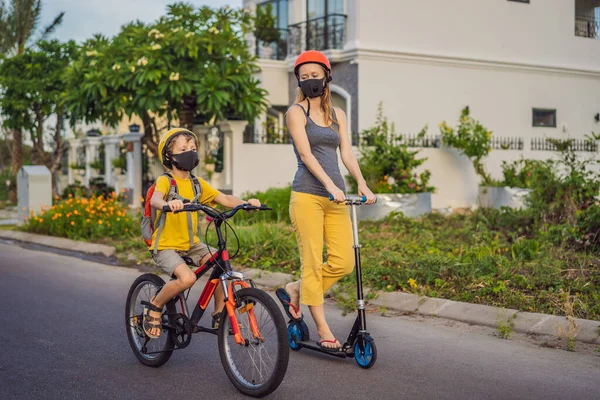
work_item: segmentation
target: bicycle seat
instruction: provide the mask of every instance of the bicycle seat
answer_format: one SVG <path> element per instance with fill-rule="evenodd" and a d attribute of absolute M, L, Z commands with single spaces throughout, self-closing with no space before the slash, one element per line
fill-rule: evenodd
<path fill-rule="evenodd" d="M 191 258 L 187 256 L 181 256 L 181 257 L 188 266 L 193 266 L 193 267 L 197 266 Z"/>

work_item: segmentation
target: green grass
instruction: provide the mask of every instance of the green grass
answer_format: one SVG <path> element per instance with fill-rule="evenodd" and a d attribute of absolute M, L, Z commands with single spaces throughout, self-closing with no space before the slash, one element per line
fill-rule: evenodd
<path fill-rule="evenodd" d="M 433 213 L 420 220 L 413 220 L 396 215 L 381 221 L 361 223 L 359 227 L 362 250 L 363 277 L 365 284 L 374 289 L 386 291 L 403 291 L 428 296 L 502 307 L 525 311 L 564 315 L 561 306 L 570 294 L 579 300 L 573 314 L 579 318 L 600 319 L 600 264 L 596 253 L 579 251 L 566 245 L 553 243 L 547 232 L 532 232 L 527 218 L 516 214 L 499 217 L 496 211 L 485 210 L 469 215 L 454 215 L 447 217 Z M 300 266 L 294 233 L 288 223 L 258 223 L 237 227 L 238 233 L 242 240 L 242 245 L 236 262 L 246 266 L 299 274 Z M 351 274 L 340 282 L 351 292 L 356 278 Z"/>
<path fill-rule="evenodd" d="M 600 320 L 600 265 L 597 248 L 590 248 L 586 251 L 572 244 L 570 236 L 576 230 L 568 227 L 551 226 L 535 231 L 530 216 L 525 213 L 507 211 L 481 210 L 472 214 L 444 216 L 433 213 L 418 220 L 408 219 L 398 213 L 380 221 L 360 222 L 359 235 L 362 246 L 363 279 L 366 286 L 380 291 L 402 291 L 428 296 L 526 311 L 560 315 L 565 315 L 563 306 L 568 298 L 574 305 L 572 313 L 575 317 Z M 261 218 L 247 217 L 232 221 L 240 241 L 239 251 L 232 261 L 233 265 L 272 271 L 278 271 L 300 275 L 300 263 L 295 235 L 290 224 L 279 215 L 278 221 L 269 221 Z M 116 245 L 118 258 L 125 264 L 153 264 L 151 256 L 141 238 L 135 236 L 124 240 L 106 240 L 106 244 Z M 351 274 L 342 280 L 334 296 L 344 308 L 353 309 L 354 301 L 355 274 Z M 228 247 L 232 256 L 236 252 L 237 244 L 233 234 L 228 232 Z M 209 230 L 208 242 L 216 247 L 216 235 L 212 226 Z"/>

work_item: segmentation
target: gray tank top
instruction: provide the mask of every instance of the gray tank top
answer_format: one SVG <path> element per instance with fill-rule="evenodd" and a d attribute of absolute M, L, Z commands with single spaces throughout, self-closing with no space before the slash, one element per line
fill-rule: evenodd
<path fill-rule="evenodd" d="M 305 129 L 311 149 L 311 151 L 325 172 L 332 180 L 335 185 L 340 189 L 345 192 L 345 184 L 339 168 L 337 150 L 340 144 L 340 134 L 330 127 L 323 127 L 316 124 L 310 117 L 302 105 L 297 104 L 302 109 L 306 116 L 306 124 Z M 330 195 L 322 183 L 312 174 L 308 168 L 302 161 L 292 138 L 293 149 L 297 159 L 298 169 L 295 175 L 292 185 L 293 191 L 328 197 Z M 336 116 L 334 111 L 333 116 L 333 125 L 339 129 Z"/>

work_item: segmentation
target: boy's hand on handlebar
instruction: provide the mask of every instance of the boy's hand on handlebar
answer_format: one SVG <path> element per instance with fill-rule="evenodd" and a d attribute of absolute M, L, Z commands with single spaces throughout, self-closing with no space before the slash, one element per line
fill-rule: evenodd
<path fill-rule="evenodd" d="M 180 200 L 176 199 L 168 202 L 167 204 L 171 210 L 172 211 L 183 209 L 184 205 L 184 203 Z"/>
<path fill-rule="evenodd" d="M 261 207 L 261 203 L 258 199 L 252 198 L 247 201 L 247 205 L 248 204 L 255 207 Z M 256 210 L 251 210 L 254 211 L 258 211 Z"/>

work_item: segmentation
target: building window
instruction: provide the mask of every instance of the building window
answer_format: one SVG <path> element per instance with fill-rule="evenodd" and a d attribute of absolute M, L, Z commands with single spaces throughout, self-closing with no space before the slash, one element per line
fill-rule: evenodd
<path fill-rule="evenodd" d="M 533 108 L 533 127 L 556 127 L 556 110 L 552 109 L 537 109 Z"/>
<path fill-rule="evenodd" d="M 252 124 L 248 124 L 244 133 L 244 143 L 277 144 L 288 144 L 292 142 L 286 126 L 284 117 L 287 110 L 288 106 L 277 106 L 275 105 L 268 108 L 267 112 L 262 115 L 258 118 Z"/>
<path fill-rule="evenodd" d="M 257 24 L 268 23 L 269 26 L 256 26 L 255 36 L 257 40 L 256 55 L 260 58 L 283 60 L 287 55 L 288 25 L 288 0 L 271 0 L 257 4 Z"/>
<path fill-rule="evenodd" d="M 344 0 L 307 0 L 306 5 L 306 24 L 302 27 L 304 31 L 306 49 L 324 50 L 331 49 L 342 49 L 345 41 L 346 16 L 344 13 Z"/>

